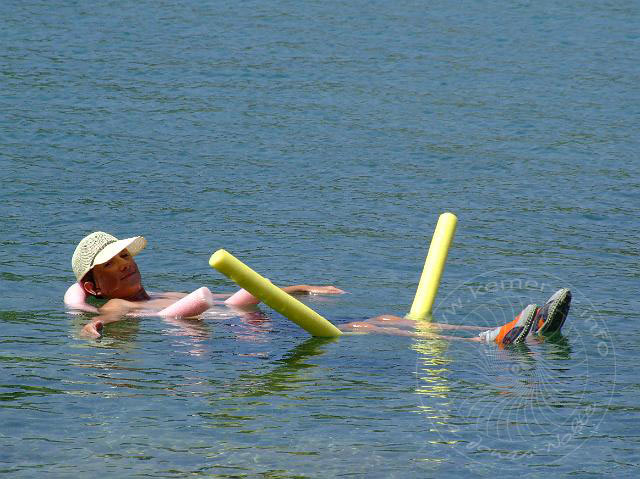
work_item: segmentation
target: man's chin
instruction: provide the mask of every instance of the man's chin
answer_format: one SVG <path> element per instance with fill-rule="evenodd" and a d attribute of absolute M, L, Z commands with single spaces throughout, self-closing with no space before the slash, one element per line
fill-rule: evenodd
<path fill-rule="evenodd" d="M 131 294 L 129 295 L 128 295 L 127 299 L 131 301 L 140 301 L 149 299 L 149 297 L 142 285 L 139 285 L 137 289 L 133 289 Z"/>

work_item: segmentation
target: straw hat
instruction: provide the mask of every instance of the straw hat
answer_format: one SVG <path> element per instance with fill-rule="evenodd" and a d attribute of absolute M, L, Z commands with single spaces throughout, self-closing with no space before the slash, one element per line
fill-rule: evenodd
<path fill-rule="evenodd" d="M 108 261 L 126 248 L 133 257 L 146 247 L 147 242 L 145 238 L 140 236 L 119 240 L 115 237 L 107 233 L 99 231 L 90 234 L 82 239 L 77 246 L 73 254 L 72 261 L 72 268 L 77 280 L 80 281 L 95 265 L 102 264 Z"/>

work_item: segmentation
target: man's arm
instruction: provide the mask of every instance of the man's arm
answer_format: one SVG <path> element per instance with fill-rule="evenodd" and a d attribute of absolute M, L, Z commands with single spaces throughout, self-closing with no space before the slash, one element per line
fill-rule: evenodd
<path fill-rule="evenodd" d="M 139 308 L 139 304 L 134 302 L 128 301 L 121 299 L 111 299 L 98 310 L 99 314 L 83 327 L 81 334 L 93 338 L 98 338 L 102 336 L 102 331 L 105 324 L 107 324 L 125 319 L 125 315 L 131 311 Z"/>
<path fill-rule="evenodd" d="M 121 299 L 111 299 L 98 310 L 99 314 L 83 327 L 82 334 L 92 338 L 100 338 L 104 325 L 125 319 L 125 315 L 133 311 L 141 309 L 141 303 L 128 301 Z M 281 288 L 289 294 L 341 294 L 346 292 L 331 285 L 324 286 L 302 285 L 295 285 Z M 258 304 L 261 301 L 246 291 L 241 289 L 226 300 L 225 303 L 232 306 L 246 306 Z M 171 299 L 177 299 L 186 295 L 183 293 L 175 293 L 176 297 Z M 148 307 L 149 303 L 142 303 Z"/>
<path fill-rule="evenodd" d="M 325 286 L 298 285 L 291 286 L 280 288 L 288 294 L 342 294 L 346 292 L 331 285 Z M 254 305 L 260 303 L 260 300 L 242 288 L 225 301 L 226 305 L 242 307 Z"/>
<path fill-rule="evenodd" d="M 280 288 L 289 294 L 342 294 L 346 292 L 336 287 L 331 285 L 322 286 L 306 285 L 295 285 L 291 286 Z"/>
<path fill-rule="evenodd" d="M 121 320 L 126 319 L 120 315 L 114 314 L 102 314 L 95 317 L 88 323 L 84 326 L 81 332 L 81 335 L 92 338 L 99 338 L 102 336 L 102 332 L 104 325 L 109 323 L 116 322 Z"/>

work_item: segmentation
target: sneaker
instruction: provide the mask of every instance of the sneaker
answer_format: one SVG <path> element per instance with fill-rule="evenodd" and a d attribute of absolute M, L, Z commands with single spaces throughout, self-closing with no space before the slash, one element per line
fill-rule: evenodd
<path fill-rule="evenodd" d="M 554 293 L 544 305 L 540 308 L 535 317 L 530 332 L 531 335 L 546 336 L 560 331 L 566 319 L 570 307 L 571 299 L 571 293 L 569 289 L 563 288 Z"/>
<path fill-rule="evenodd" d="M 479 336 L 485 341 L 489 343 L 494 342 L 500 345 L 518 344 L 524 342 L 534 321 L 535 316 L 539 306 L 535 304 L 530 304 L 522 310 L 522 312 L 512 321 L 500 327 L 480 333 Z"/>

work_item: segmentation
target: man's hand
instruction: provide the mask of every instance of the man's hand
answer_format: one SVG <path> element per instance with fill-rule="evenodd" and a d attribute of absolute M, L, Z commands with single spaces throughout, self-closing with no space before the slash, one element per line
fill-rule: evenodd
<path fill-rule="evenodd" d="M 102 331 L 104 326 L 102 320 L 93 320 L 86 324 L 81 331 L 81 335 L 96 339 L 102 337 Z"/>
<path fill-rule="evenodd" d="M 308 285 L 297 285 L 281 288 L 286 292 L 290 294 L 305 294 L 344 294 L 345 291 L 331 285 L 320 286 Z"/>
<path fill-rule="evenodd" d="M 307 292 L 310 294 L 343 294 L 347 292 L 331 285 L 327 285 L 325 286 L 308 286 Z"/>
<path fill-rule="evenodd" d="M 94 339 L 102 337 L 103 328 L 107 324 L 125 319 L 125 317 L 114 314 L 104 314 L 94 318 L 82 328 L 81 335 L 87 337 Z"/>

